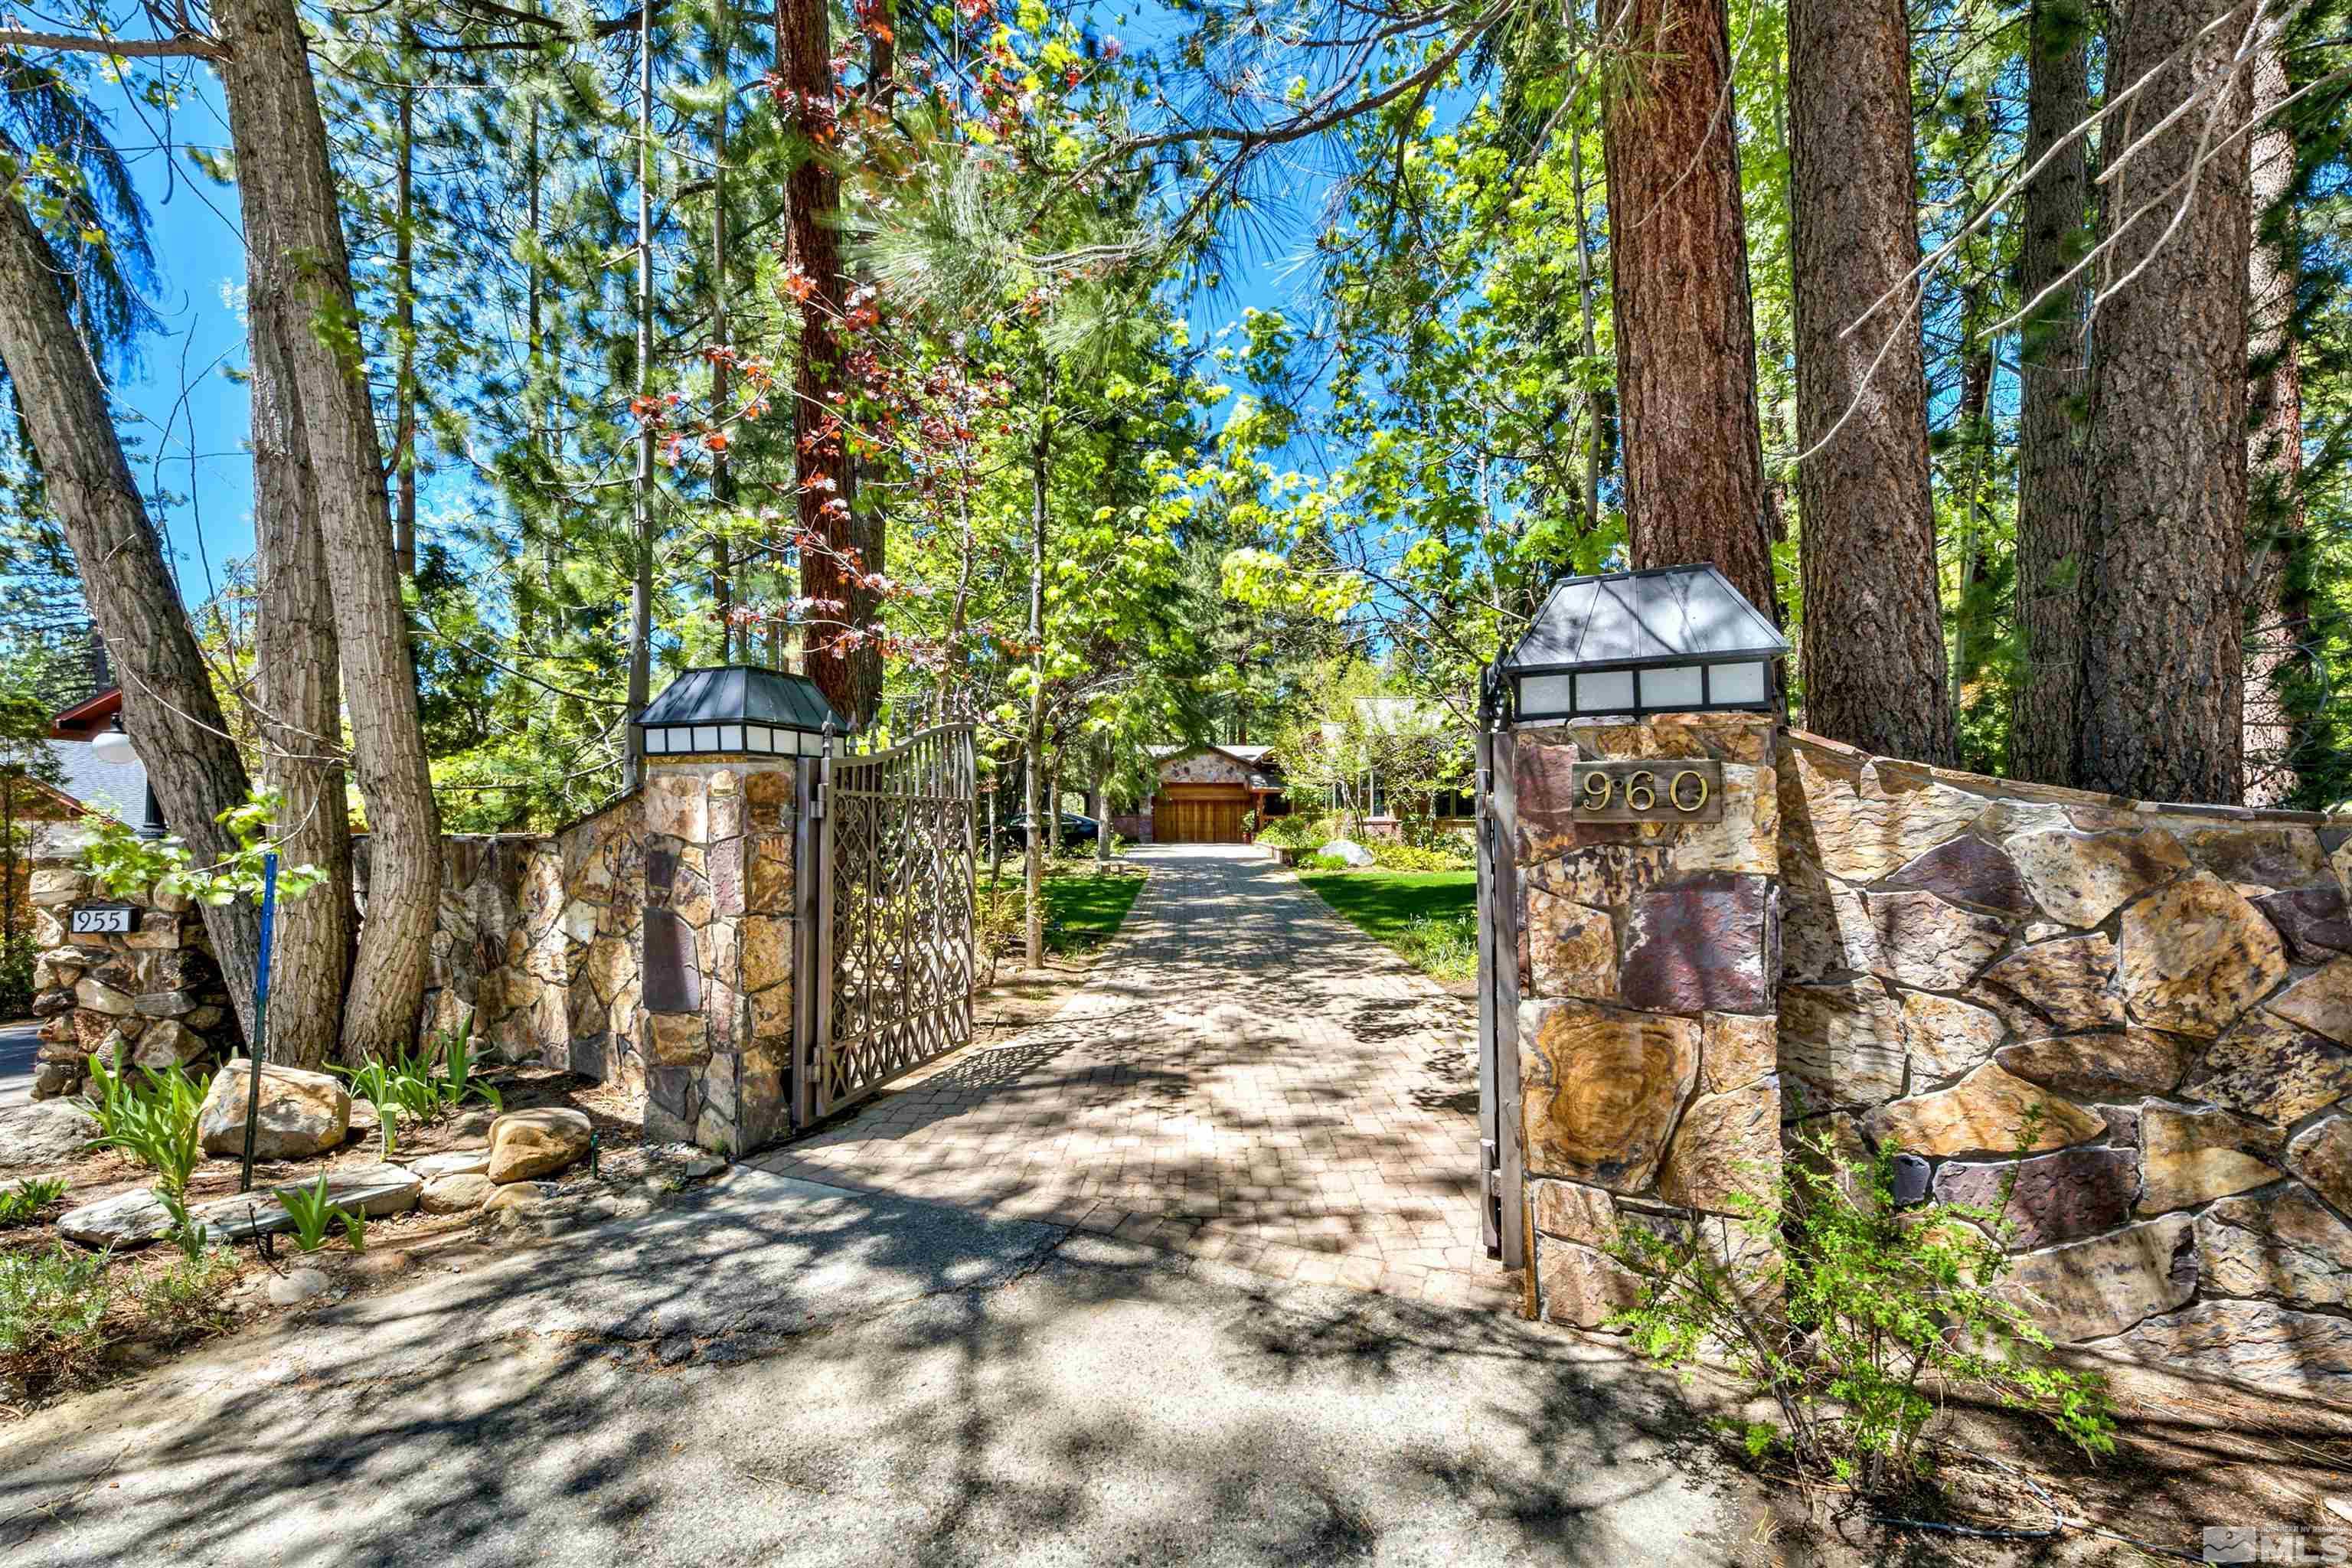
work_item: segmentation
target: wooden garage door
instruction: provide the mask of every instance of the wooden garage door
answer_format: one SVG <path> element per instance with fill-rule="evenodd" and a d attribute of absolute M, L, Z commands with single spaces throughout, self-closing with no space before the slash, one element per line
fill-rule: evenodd
<path fill-rule="evenodd" d="M 1155 808 L 1154 837 L 1160 843 L 1242 843 L 1249 841 L 1244 821 L 1253 803 L 1247 789 L 1234 786 L 1171 786 L 1160 798 Z"/>

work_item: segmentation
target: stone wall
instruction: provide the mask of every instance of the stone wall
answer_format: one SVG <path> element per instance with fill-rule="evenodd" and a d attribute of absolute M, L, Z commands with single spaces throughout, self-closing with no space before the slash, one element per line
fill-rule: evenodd
<path fill-rule="evenodd" d="M 36 830 L 29 891 L 38 951 L 33 1011 L 42 1021 L 33 1095 L 47 1098 L 82 1093 L 91 1055 L 113 1067 L 191 1065 L 227 1056 L 241 1046 L 242 1036 L 198 912 L 187 900 L 148 890 L 122 899 L 105 895 L 78 867 L 83 835 L 71 825 L 55 824 Z M 79 906 L 131 906 L 133 931 L 122 933 L 71 933 L 71 911 Z"/>
<path fill-rule="evenodd" d="M 658 1139 L 689 1139 L 710 1150 L 738 1154 L 771 1142 L 787 1131 L 793 1019 L 795 776 L 793 765 L 730 760 L 667 763 L 654 760 L 645 787 L 642 1055 L 647 1065 L 647 1131 Z"/>
<path fill-rule="evenodd" d="M 2352 1404 L 2352 1118 L 2338 1107 L 2352 1088 L 2351 824 L 2302 814 L 2164 805 L 1981 778 L 1869 755 L 1800 732 L 1780 742 L 1784 940 L 1780 984 L 1780 1056 L 1790 1116 L 1829 1120 L 1841 1137 L 1899 1141 L 1912 1183 L 1943 1199 L 1990 1205 L 2011 1173 L 2018 1293 L 2057 1340 L 2106 1355 Z M 2040 1121 L 2022 1160 L 2018 1144 L 2032 1108 Z"/>
<path fill-rule="evenodd" d="M 1621 1223 L 1697 1227 L 1727 1257 L 1748 1244 L 1725 1218 L 1736 1192 L 1766 1190 L 1780 1173 L 1780 1091 L 1775 1057 L 1775 912 L 1780 875 L 1772 722 L 1768 716 L 1690 716 L 1618 725 L 1580 723 L 1517 731 L 1514 752 L 1517 872 L 1522 898 L 1522 995 L 1518 1028 L 1528 1226 L 1528 1310 L 1547 1319 L 1591 1328 L 1635 1297 L 1634 1280 L 1598 1249 Z M 1597 826 L 1577 820 L 1570 774 L 1576 760 L 1712 758 L 1723 763 L 1725 811 L 1719 823 Z"/>

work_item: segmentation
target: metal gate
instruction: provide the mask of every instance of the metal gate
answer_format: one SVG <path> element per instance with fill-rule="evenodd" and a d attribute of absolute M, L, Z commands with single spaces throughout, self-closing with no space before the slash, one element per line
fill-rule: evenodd
<path fill-rule="evenodd" d="M 883 752 L 826 757 L 816 764 L 803 816 L 814 841 L 801 864 L 815 868 L 808 890 L 814 935 L 807 1057 L 795 1079 L 794 1123 L 803 1128 L 868 1095 L 885 1083 L 970 1041 L 974 977 L 974 754 L 970 724 L 929 728 Z"/>
<path fill-rule="evenodd" d="M 1499 673 L 1490 666 L 1484 680 L 1477 742 L 1477 838 L 1480 1182 L 1482 1236 L 1488 1254 L 1512 1268 L 1525 1267 L 1524 1152 L 1518 1042 L 1520 901 L 1516 860 L 1515 742 L 1508 726 L 1507 700 Z"/>

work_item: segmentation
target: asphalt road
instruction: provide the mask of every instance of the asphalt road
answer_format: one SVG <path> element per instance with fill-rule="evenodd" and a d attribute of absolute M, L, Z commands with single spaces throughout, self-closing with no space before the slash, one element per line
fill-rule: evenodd
<path fill-rule="evenodd" d="M 0 1021 L 0 1106 L 28 1100 L 35 1076 L 38 1026 L 32 1022 L 14 1024 Z"/>
<path fill-rule="evenodd" d="M 1590 1568 L 1735 1561 L 1753 1501 L 1707 1458 L 1674 1386 L 1589 1342 L 1492 1313 L 1441 1310 L 1332 1288 L 1292 1287 L 1102 1237 L 823 1187 L 740 1167 L 685 1204 L 257 1329 L 0 1431 L 0 1558 L 11 1564 L 729 1564 L 1528 1563 Z"/>

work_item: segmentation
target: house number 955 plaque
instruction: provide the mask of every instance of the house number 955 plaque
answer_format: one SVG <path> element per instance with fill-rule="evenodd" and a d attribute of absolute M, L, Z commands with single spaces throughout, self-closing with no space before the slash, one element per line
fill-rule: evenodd
<path fill-rule="evenodd" d="M 1577 818 L 1596 823 L 1716 822 L 1723 817 L 1721 763 L 1711 760 L 1664 759 L 1653 761 L 1575 763 L 1571 779 Z"/>

